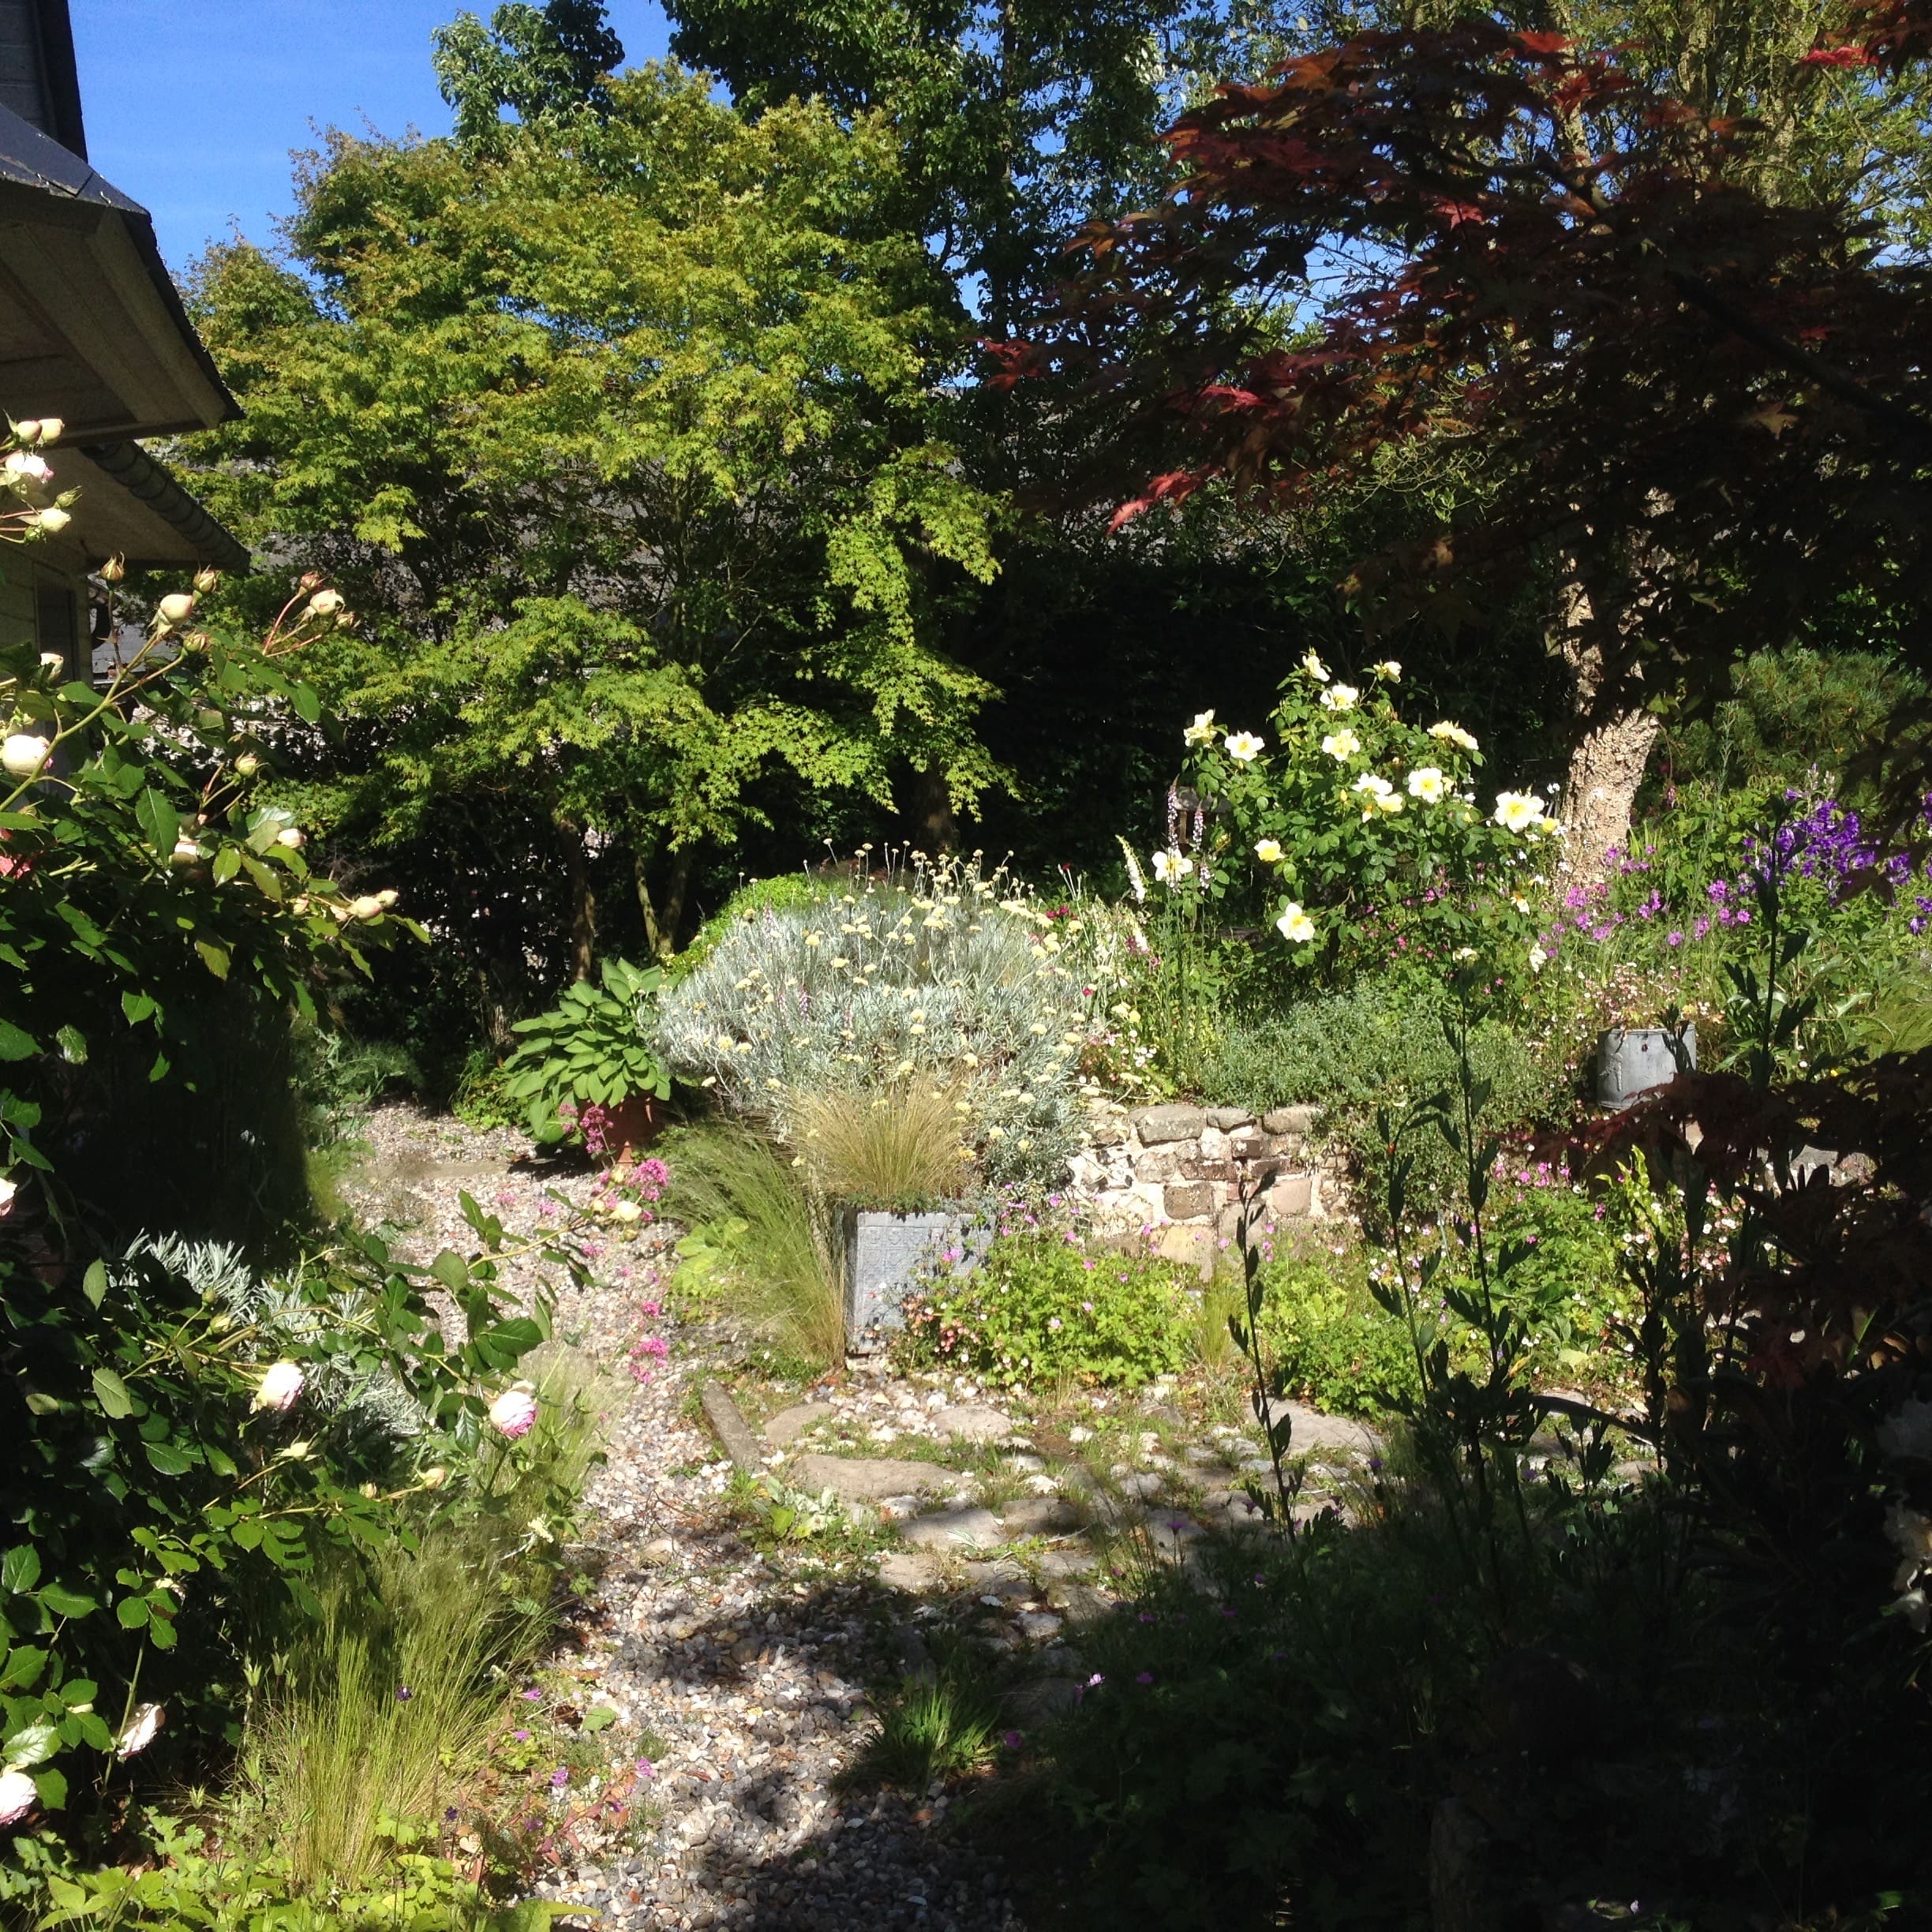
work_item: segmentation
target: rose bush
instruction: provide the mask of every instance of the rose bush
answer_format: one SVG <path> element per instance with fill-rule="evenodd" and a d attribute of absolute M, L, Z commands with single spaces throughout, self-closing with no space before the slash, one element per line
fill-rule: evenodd
<path fill-rule="evenodd" d="M 1400 665 L 1380 662 L 1363 687 L 1339 680 L 1312 650 L 1284 685 L 1267 736 L 1223 729 L 1210 711 L 1186 728 L 1189 784 L 1208 807 L 1204 849 L 1190 852 L 1174 840 L 1153 859 L 1155 877 L 1170 892 L 1254 902 L 1290 947 L 1296 966 L 1334 981 L 1367 968 L 1406 961 L 1431 967 L 1476 953 L 1511 975 L 1527 971 L 1536 929 L 1533 902 L 1548 884 L 1560 829 L 1538 797 L 1506 790 L 1484 805 L 1478 788 L 1483 760 L 1477 737 L 1450 719 L 1421 728 L 1403 719 L 1394 702 Z"/>

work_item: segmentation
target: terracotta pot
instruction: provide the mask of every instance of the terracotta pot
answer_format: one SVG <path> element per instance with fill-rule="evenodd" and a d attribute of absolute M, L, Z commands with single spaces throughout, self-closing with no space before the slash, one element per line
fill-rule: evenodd
<path fill-rule="evenodd" d="M 649 1148 L 662 1131 L 668 1114 L 668 1103 L 653 1095 L 635 1095 L 608 1109 L 605 1136 L 608 1150 L 625 1160 L 634 1160 L 641 1151 Z"/>

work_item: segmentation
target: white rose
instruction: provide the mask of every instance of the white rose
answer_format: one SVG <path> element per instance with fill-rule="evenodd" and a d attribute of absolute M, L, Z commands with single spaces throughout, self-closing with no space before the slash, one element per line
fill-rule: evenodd
<path fill-rule="evenodd" d="M 1264 748 L 1264 740 L 1252 733 L 1239 732 L 1229 735 L 1223 740 L 1224 749 L 1229 757 L 1238 762 L 1252 762 Z"/>
<path fill-rule="evenodd" d="M 306 844 L 305 834 L 298 828 L 289 826 L 276 832 L 275 842 L 277 845 L 292 850 L 300 849 Z"/>
<path fill-rule="evenodd" d="M 1444 773 L 1438 768 L 1426 766 L 1411 770 L 1407 777 L 1406 788 L 1410 796 L 1430 803 L 1439 802 L 1447 792 L 1448 782 Z"/>
<path fill-rule="evenodd" d="M 1329 680 L 1330 672 L 1316 653 L 1312 650 L 1305 653 L 1301 663 L 1304 672 L 1316 681 L 1325 683 Z"/>
<path fill-rule="evenodd" d="M 490 1424 L 506 1439 L 514 1440 L 528 1434 L 535 1424 L 538 1409 L 530 1384 L 519 1382 L 498 1396 L 490 1406 L 488 1413 Z"/>
<path fill-rule="evenodd" d="M 9 1178 L 0 1177 L 0 1219 L 4 1219 L 10 1212 L 13 1203 L 18 1192 L 17 1184 Z"/>
<path fill-rule="evenodd" d="M 31 1776 L 16 1769 L 0 1772 L 0 1825 L 10 1825 L 23 1818 L 38 1800 L 38 1790 Z"/>
<path fill-rule="evenodd" d="M 271 1410 L 284 1413 L 292 1408 L 302 1392 L 305 1379 L 300 1365 L 285 1359 L 271 1365 L 263 1374 L 250 1407 L 257 1410 Z"/>
<path fill-rule="evenodd" d="M 316 591 L 309 599 L 308 608 L 310 612 L 319 616 L 331 616 L 343 608 L 345 600 L 341 593 L 332 589 L 323 589 Z"/>
<path fill-rule="evenodd" d="M 1398 661 L 1384 660 L 1371 665 L 1372 674 L 1391 683 L 1401 681 L 1402 666 Z"/>
<path fill-rule="evenodd" d="M 1498 793 L 1492 817 L 1496 824 L 1513 833 L 1526 833 L 1543 820 L 1545 808 L 1543 801 L 1530 794 L 1507 792 Z"/>
<path fill-rule="evenodd" d="M 1428 735 L 1443 741 L 1452 743 L 1467 751 L 1473 752 L 1478 748 L 1477 739 L 1455 721 L 1440 721 L 1428 728 Z"/>
<path fill-rule="evenodd" d="M 1337 683 L 1323 692 L 1320 702 L 1323 708 L 1338 713 L 1346 712 L 1354 708 L 1359 698 L 1359 692 L 1357 687 L 1345 683 Z"/>
<path fill-rule="evenodd" d="M 46 534 L 57 535 L 67 526 L 72 519 L 69 513 L 58 505 L 51 505 L 37 511 L 35 519 L 37 526 Z"/>
<path fill-rule="evenodd" d="M 1258 841 L 1255 848 L 1256 857 L 1265 864 L 1273 864 L 1279 862 L 1282 856 L 1282 848 L 1278 841 L 1268 837 Z"/>
<path fill-rule="evenodd" d="M 115 1755 L 125 1759 L 136 1755 L 149 1746 L 163 1723 L 163 1709 L 159 1703 L 149 1702 L 138 1706 L 115 1744 Z"/>
<path fill-rule="evenodd" d="M 1290 901 L 1275 922 L 1276 927 L 1291 944 L 1305 944 L 1313 940 L 1316 932 L 1313 923 L 1298 903 Z"/>
<path fill-rule="evenodd" d="M 1184 742 L 1190 745 L 1209 743 L 1215 735 L 1215 713 L 1211 709 L 1196 714 L 1192 724 L 1183 730 Z"/>
<path fill-rule="evenodd" d="M 1344 762 L 1359 753 L 1361 748 L 1360 739 L 1353 730 L 1345 727 L 1341 730 L 1325 736 L 1321 741 L 1320 749 L 1327 754 L 1340 762 Z"/>
<path fill-rule="evenodd" d="M 0 744 L 0 768 L 15 779 L 28 779 L 37 775 L 49 754 L 48 741 L 33 733 L 21 732 L 8 735 Z"/>
<path fill-rule="evenodd" d="M 164 624 L 171 627 L 185 623 L 193 613 L 197 601 L 193 593 L 177 592 L 163 596 L 156 605 L 157 615 Z"/>
<path fill-rule="evenodd" d="M 16 449 L 7 453 L 4 459 L 4 471 L 16 481 L 35 486 L 44 485 L 52 481 L 52 470 L 44 459 L 28 450 Z"/>
<path fill-rule="evenodd" d="M 385 908 L 380 899 L 377 895 L 361 895 L 352 900 L 348 908 L 351 916 L 360 920 L 371 919 L 380 915 Z"/>

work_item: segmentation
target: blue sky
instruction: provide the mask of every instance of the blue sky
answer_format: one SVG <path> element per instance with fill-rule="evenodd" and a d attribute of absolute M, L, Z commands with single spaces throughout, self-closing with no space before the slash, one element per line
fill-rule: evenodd
<path fill-rule="evenodd" d="M 225 238 L 235 226 L 256 242 L 272 242 L 272 220 L 291 207 L 290 151 L 316 146 L 319 129 L 331 125 L 399 136 L 413 125 L 427 134 L 447 132 L 449 121 L 429 64 L 430 32 L 463 9 L 462 0 L 70 0 L 91 161 L 103 175 L 152 212 L 162 251 L 178 276 L 210 241 Z M 609 0 L 608 12 L 631 64 L 664 54 L 668 28 L 655 0 Z M 470 9 L 488 16 L 494 0 L 470 0 Z"/>

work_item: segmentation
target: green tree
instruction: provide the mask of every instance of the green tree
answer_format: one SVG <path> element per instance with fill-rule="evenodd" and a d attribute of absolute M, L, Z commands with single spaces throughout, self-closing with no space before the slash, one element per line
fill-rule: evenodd
<path fill-rule="evenodd" d="M 304 810 L 365 846 L 464 855 L 460 878 L 425 877 L 419 908 L 462 947 L 519 956 L 532 937 L 504 907 L 564 880 L 575 971 L 588 970 L 597 931 L 592 863 L 628 871 L 651 944 L 672 942 L 698 858 L 812 799 L 847 792 L 889 803 L 894 776 L 925 771 L 967 799 L 999 777 L 972 728 L 988 687 L 938 649 L 951 601 L 990 575 L 994 504 L 931 431 L 931 395 L 953 338 L 927 255 L 882 212 L 900 189 L 898 144 L 873 116 L 844 125 L 822 107 L 788 106 L 751 121 L 713 100 L 704 79 L 658 67 L 608 82 L 607 112 L 503 126 L 488 143 L 335 141 L 304 178 L 288 266 L 242 244 L 215 251 L 196 283 L 201 324 L 249 414 L 197 444 L 208 495 L 262 547 L 329 567 L 365 615 L 318 655 L 313 673 L 344 728 L 307 746 Z M 515 1003 L 516 971 L 470 960 L 501 1006 Z"/>
<path fill-rule="evenodd" d="M 433 62 L 443 97 L 454 111 L 457 139 L 470 145 L 497 134 L 506 109 L 526 124 L 590 110 L 602 116 L 611 106 L 606 80 L 623 58 L 622 43 L 609 28 L 601 0 L 549 0 L 541 9 L 519 1 L 496 7 L 487 28 L 478 17 L 466 11 L 432 36 Z"/>

